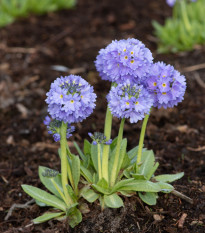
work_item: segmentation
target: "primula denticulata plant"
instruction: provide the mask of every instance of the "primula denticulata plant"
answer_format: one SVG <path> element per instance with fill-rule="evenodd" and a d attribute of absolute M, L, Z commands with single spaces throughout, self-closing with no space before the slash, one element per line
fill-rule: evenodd
<path fill-rule="evenodd" d="M 82 151 L 75 141 L 74 144 L 80 156 L 72 154 L 68 146 L 67 140 L 75 129 L 71 124 L 80 122 L 86 118 L 92 113 L 95 106 L 96 97 L 91 86 L 79 76 L 73 75 L 58 78 L 52 83 L 46 99 L 50 116 L 46 116 L 44 123 L 47 127 L 49 134 L 53 134 L 54 140 L 60 142 L 59 154 L 61 161 L 61 173 L 52 169 L 44 167 L 39 167 L 39 176 L 41 181 L 50 192 L 50 193 L 29 185 L 21 185 L 25 192 L 35 199 L 38 205 L 54 207 L 50 211 L 33 220 L 34 223 L 40 223 L 53 218 L 66 221 L 73 227 L 82 221 L 82 214 L 89 210 L 86 201 L 92 203 L 96 201 L 100 203 L 102 209 L 107 208 L 118 208 L 123 206 L 123 196 L 139 195 L 142 201 L 149 205 L 155 205 L 159 192 L 170 193 L 175 189 L 170 183 L 182 177 L 183 172 L 177 174 L 153 175 L 160 164 L 156 162 L 153 151 L 142 147 L 147 123 L 152 107 L 163 108 L 173 107 L 183 100 L 186 87 L 185 77 L 171 66 L 161 62 L 153 63 L 153 58 L 149 49 L 141 42 L 136 39 L 126 39 L 128 40 L 113 41 L 105 49 L 101 49 L 95 63 L 98 72 L 103 80 L 111 81 L 111 89 L 107 96 L 108 105 L 105 120 L 104 133 L 98 132 L 88 133 L 92 140 L 91 144 L 86 138 Z M 141 132 L 138 146 L 127 151 L 127 139 L 123 137 L 123 130 L 126 118 L 133 124 L 143 119 Z M 121 119 L 118 135 L 114 140 L 111 139 L 112 117 Z"/>
<path fill-rule="evenodd" d="M 199 45 L 205 44 L 205 19 L 204 14 L 205 4 L 205 0 L 166 0 L 167 4 L 171 7 L 173 7 L 173 12 L 172 17 L 166 19 L 164 25 L 160 25 L 157 21 L 153 21 L 153 25 L 155 30 L 155 34 L 158 39 L 158 52 L 163 53 L 172 52 L 174 53 L 180 51 L 188 51 L 193 49 Z"/>

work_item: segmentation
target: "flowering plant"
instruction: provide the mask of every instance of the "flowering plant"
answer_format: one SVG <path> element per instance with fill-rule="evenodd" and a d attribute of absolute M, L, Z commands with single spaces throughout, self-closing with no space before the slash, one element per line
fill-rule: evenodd
<path fill-rule="evenodd" d="M 155 30 L 155 35 L 159 38 L 158 45 L 158 50 L 160 53 L 173 52 L 192 50 L 197 45 L 205 43 L 204 30 L 205 21 L 204 16 L 204 12 L 203 10 L 205 6 L 205 0 L 166 0 L 167 4 L 171 7 L 173 7 L 173 13 L 171 18 L 167 18 L 164 25 L 160 25 L 157 21 L 153 21 L 153 25 Z"/>
<path fill-rule="evenodd" d="M 123 206 L 123 196 L 130 196 L 138 194 L 142 201 L 150 205 L 155 205 L 158 197 L 158 192 L 170 193 L 175 189 L 170 183 L 182 177 L 184 172 L 170 175 L 168 174 L 155 176 L 154 174 L 159 165 L 155 160 L 153 151 L 143 148 L 143 144 L 146 127 L 149 116 L 153 107 L 162 108 L 173 107 L 183 100 L 186 87 L 185 77 L 172 67 L 161 62 L 153 63 L 152 53 L 139 41 L 135 39 L 126 40 L 114 41 L 104 49 L 101 49 L 95 63 L 102 79 L 112 81 L 111 88 L 107 96 L 108 103 L 105 121 L 104 133 L 98 132 L 88 133 L 93 142 L 84 139 L 84 147 L 82 151 L 75 141 L 74 144 L 80 156 L 73 155 L 68 148 L 67 140 L 75 129 L 69 124 L 80 122 L 91 114 L 95 106 L 96 97 L 91 86 L 79 76 L 74 75 L 58 78 L 53 82 L 47 96 L 48 111 L 51 117 L 47 116 L 44 122 L 48 129 L 49 133 L 53 135 L 55 141 L 60 141 L 59 155 L 61 160 L 61 174 L 49 168 L 39 167 L 39 173 L 40 179 L 45 186 L 53 195 L 29 185 L 22 185 L 23 190 L 34 198 L 39 205 L 53 206 L 55 209 L 33 220 L 34 223 L 40 223 L 53 218 L 60 220 L 67 220 L 72 227 L 82 221 L 82 213 L 86 211 L 86 206 L 83 199 L 91 203 L 99 200 L 102 209 L 107 208 L 118 208 Z M 132 123 L 136 123 L 140 120 L 143 120 L 141 132 L 138 146 L 127 151 L 127 139 L 123 137 L 123 130 L 126 118 Z M 114 140 L 111 139 L 112 117 L 121 119 L 118 135 Z"/>

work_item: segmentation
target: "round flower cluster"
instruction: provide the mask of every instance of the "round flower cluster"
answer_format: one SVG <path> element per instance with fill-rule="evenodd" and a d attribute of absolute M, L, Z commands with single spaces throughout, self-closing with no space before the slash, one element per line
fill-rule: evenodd
<path fill-rule="evenodd" d="M 93 87 L 88 84 L 88 82 L 83 79 L 79 76 L 75 75 L 71 75 L 65 77 L 57 78 L 51 85 L 50 91 L 46 94 L 47 96 L 46 102 L 48 105 L 48 111 L 52 118 L 61 121 L 72 123 L 76 122 L 80 122 L 87 117 L 92 113 L 95 106 L 96 95 L 93 91 Z"/>
<path fill-rule="evenodd" d="M 93 140 L 93 145 L 97 145 L 99 142 L 99 144 L 103 144 L 110 145 L 112 143 L 112 139 L 106 140 L 106 136 L 102 133 L 98 132 L 95 132 L 93 136 L 93 134 L 89 132 L 88 134 Z"/>
<path fill-rule="evenodd" d="M 153 64 L 151 70 L 150 77 L 146 79 L 145 84 L 148 90 L 149 90 L 153 97 L 154 101 L 154 107 L 158 107 L 159 108 L 164 107 L 165 109 L 168 107 L 172 107 L 176 105 L 183 100 L 185 91 L 186 89 L 186 84 L 185 77 L 175 70 L 173 66 L 169 65 L 164 64 L 166 63 L 160 62 L 156 62 L 158 63 Z"/>
<path fill-rule="evenodd" d="M 95 62 L 96 68 L 100 75 L 102 79 L 112 81 L 110 82 L 122 83 L 126 80 L 137 83 L 147 76 L 149 72 L 149 68 L 152 63 L 153 58 L 152 54 L 148 48 L 146 48 L 144 44 L 140 41 L 136 39 L 130 39 L 124 40 L 118 40 L 120 41 L 115 40 L 104 49 L 100 50 Z"/>
<path fill-rule="evenodd" d="M 48 116 L 46 116 L 44 120 L 44 124 L 47 126 L 48 132 L 49 134 L 53 134 L 54 139 L 56 142 L 60 141 L 61 137 L 60 136 L 60 128 L 62 123 L 63 122 L 55 119 L 53 120 Z M 75 131 L 75 127 L 70 125 L 71 124 L 67 124 L 67 128 L 66 137 L 67 139 L 73 135 L 71 133 Z"/>
<path fill-rule="evenodd" d="M 145 116 L 145 114 L 149 114 L 151 108 L 153 104 L 153 99 L 152 97 L 146 89 L 141 85 L 133 84 L 128 81 L 123 84 L 120 84 L 115 87 L 113 86 L 110 91 L 107 97 L 108 103 L 109 108 L 113 115 L 119 118 L 130 118 L 130 123 L 135 123 L 139 120 L 143 119 Z"/>

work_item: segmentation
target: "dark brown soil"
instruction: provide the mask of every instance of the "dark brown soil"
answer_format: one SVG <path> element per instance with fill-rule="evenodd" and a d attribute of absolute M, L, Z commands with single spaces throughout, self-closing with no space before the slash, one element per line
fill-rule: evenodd
<path fill-rule="evenodd" d="M 192 52 L 175 55 L 157 55 L 151 20 L 156 20 L 162 23 L 165 18 L 171 14 L 171 9 L 166 5 L 164 0 L 152 1 L 129 0 L 125 1 L 109 0 L 96 1 L 92 0 L 79 0 L 76 9 L 54 13 L 43 16 L 31 16 L 27 19 L 22 19 L 7 27 L 0 29 L 0 136 L 0 232 L 44 232 L 48 233 L 61 232 L 106 232 L 121 233 L 151 232 L 186 233 L 191 232 L 196 233 L 205 232 L 205 150 L 204 146 L 205 142 L 205 90 L 204 86 L 205 78 L 204 69 L 197 69 L 191 72 L 186 67 L 205 63 L 205 48 L 199 48 Z M 97 106 L 93 115 L 82 123 L 76 125 L 76 131 L 72 139 L 81 144 L 89 131 L 103 130 L 103 126 L 106 106 L 105 96 L 109 89 L 109 83 L 100 80 L 95 69 L 93 62 L 100 48 L 104 47 L 114 39 L 119 39 L 132 37 L 142 40 L 153 52 L 156 60 L 161 60 L 172 64 L 184 73 L 187 79 L 188 86 L 184 101 L 177 107 L 167 110 L 154 110 L 148 124 L 145 146 L 149 149 L 153 149 L 160 164 L 158 174 L 184 171 L 185 175 L 182 179 L 174 183 L 175 188 L 195 200 L 193 205 L 172 195 L 161 194 L 156 206 L 149 207 L 142 203 L 136 198 L 126 199 L 125 208 L 115 210 L 107 209 L 102 213 L 98 205 L 90 205 L 90 212 L 84 215 L 84 221 L 74 229 L 70 229 L 63 223 L 52 221 L 39 225 L 29 225 L 31 220 L 47 210 L 45 208 L 41 208 L 34 204 L 26 209 L 15 209 L 8 220 L 4 220 L 8 210 L 14 203 L 23 204 L 32 199 L 22 191 L 21 184 L 28 184 L 41 187 L 38 176 L 38 166 L 42 165 L 56 169 L 61 168 L 57 152 L 58 144 L 53 142 L 42 122 L 46 112 L 45 95 L 49 88 L 51 82 L 57 77 L 69 73 L 54 71 L 51 66 L 56 65 L 64 65 L 77 74 L 81 75 L 93 85 L 98 96 Z M 124 136 L 128 138 L 130 148 L 137 144 L 140 130 L 140 124 L 134 125 L 126 123 Z M 119 121 L 114 118 L 113 138 L 117 135 Z M 181 229 L 179 225 L 182 216 L 186 217 Z M 74 152 L 72 141 L 69 145 Z"/>

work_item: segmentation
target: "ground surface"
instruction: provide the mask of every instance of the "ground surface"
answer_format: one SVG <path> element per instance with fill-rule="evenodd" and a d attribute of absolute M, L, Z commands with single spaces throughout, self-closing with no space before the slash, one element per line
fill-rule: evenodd
<path fill-rule="evenodd" d="M 110 0 L 97 1 L 91 0 L 79 0 L 76 9 L 69 11 L 63 11 L 38 17 L 34 16 L 21 20 L 0 30 L 0 151 L 0 232 L 50 232 L 94 232 L 124 232 L 166 232 L 170 233 L 181 232 L 190 232 L 197 233 L 204 232 L 205 216 L 205 152 L 204 148 L 205 136 L 204 124 L 205 120 L 205 91 L 204 87 L 205 75 L 204 70 L 191 66 L 205 63 L 205 48 L 199 48 L 192 52 L 175 55 L 156 55 L 156 49 L 155 38 L 153 37 L 151 20 L 156 20 L 163 23 L 164 18 L 171 14 L 170 9 L 165 5 L 165 1 L 133 0 L 122 1 Z M 160 195 L 157 205 L 150 208 L 143 204 L 136 198 L 126 200 L 125 208 L 101 212 L 99 206 L 95 205 L 89 206 L 91 211 L 84 216 L 84 221 L 73 230 L 62 224 L 54 221 L 36 226 L 29 226 L 31 220 L 46 210 L 34 204 L 28 209 L 15 209 L 8 220 L 4 220 L 7 212 L 13 203 L 22 204 L 32 199 L 22 191 L 20 184 L 28 184 L 41 187 L 37 172 L 39 164 L 59 170 L 59 159 L 57 153 L 58 144 L 53 142 L 42 122 L 46 112 L 45 95 L 51 83 L 57 76 L 69 74 L 53 70 L 51 66 L 56 65 L 63 65 L 71 69 L 73 73 L 81 75 L 93 85 L 98 97 L 97 106 L 92 116 L 81 124 L 77 124 L 73 138 L 82 145 L 83 138 L 87 138 L 87 131 L 103 131 L 103 124 L 106 106 L 105 97 L 110 84 L 101 80 L 98 76 L 93 63 L 99 49 L 106 46 L 113 39 L 118 39 L 132 37 L 142 40 L 154 53 L 155 61 L 161 60 L 172 64 L 186 75 L 188 86 L 184 101 L 178 107 L 167 110 L 154 111 L 149 121 L 145 145 L 148 149 L 153 149 L 160 164 L 158 174 L 184 171 L 185 175 L 182 179 L 174 183 L 175 189 L 194 199 L 194 204 L 192 205 L 172 195 Z M 139 134 L 140 124 L 134 125 L 126 123 L 124 136 L 128 138 L 130 148 L 136 145 Z M 119 121 L 114 118 L 113 138 L 117 135 Z M 180 226 L 181 218 L 186 217 L 181 229 Z"/>

